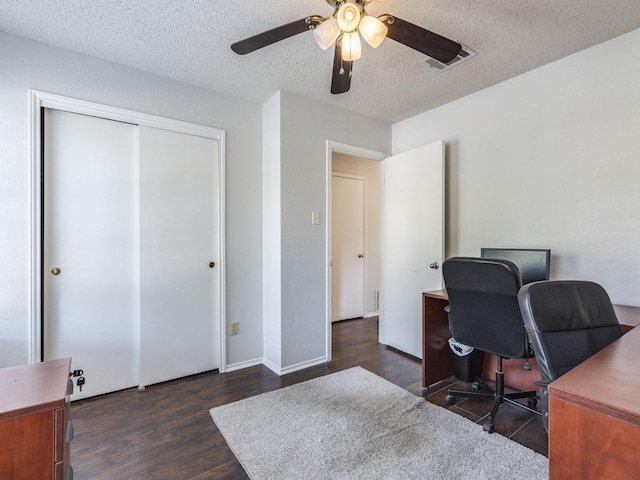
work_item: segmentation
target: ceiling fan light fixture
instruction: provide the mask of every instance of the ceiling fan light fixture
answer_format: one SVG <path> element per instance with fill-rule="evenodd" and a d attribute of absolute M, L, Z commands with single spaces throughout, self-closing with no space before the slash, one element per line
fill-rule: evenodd
<path fill-rule="evenodd" d="M 382 42 L 386 36 L 388 31 L 388 27 L 378 19 L 369 15 L 364 15 L 360 21 L 358 30 L 366 42 L 374 48 L 377 48 Z"/>
<path fill-rule="evenodd" d="M 341 30 L 348 33 L 353 32 L 357 29 L 360 22 L 361 13 L 359 6 L 353 3 L 348 3 L 346 2 L 340 6 L 336 15 L 338 25 Z"/>
<path fill-rule="evenodd" d="M 343 61 L 355 61 L 361 57 L 361 44 L 359 36 L 357 32 L 353 32 L 349 33 L 344 33 L 342 37 L 341 52 Z"/>
<path fill-rule="evenodd" d="M 461 58 L 466 58 L 470 55 L 463 45 L 405 20 L 388 14 L 379 15 L 372 18 L 367 14 L 367 7 L 377 0 L 324 0 L 334 11 L 326 17 L 319 15 L 312 15 L 287 23 L 236 42 L 231 45 L 232 51 L 240 55 L 244 55 L 305 32 L 312 31 L 319 46 L 325 50 L 335 43 L 331 88 L 331 94 L 341 94 L 350 90 L 353 67 L 353 62 L 361 57 L 361 44 L 360 35 L 375 48 L 387 37 L 425 55 L 432 61 L 448 67 Z"/>
<path fill-rule="evenodd" d="M 318 44 L 323 50 L 327 50 L 337 39 L 341 32 L 336 19 L 334 16 L 328 18 L 318 25 L 313 31 L 314 38 Z"/>

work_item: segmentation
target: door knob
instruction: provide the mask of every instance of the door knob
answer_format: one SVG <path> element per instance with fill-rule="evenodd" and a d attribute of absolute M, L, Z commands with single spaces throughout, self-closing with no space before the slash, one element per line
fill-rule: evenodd
<path fill-rule="evenodd" d="M 432 269 L 436 269 L 436 271 L 439 267 L 439 263 L 438 262 L 434 262 L 430 264 L 430 268 Z"/>
<path fill-rule="evenodd" d="M 364 258 L 364 254 L 360 254 L 359 253 L 358 258 Z"/>
<path fill-rule="evenodd" d="M 210 262 L 209 265 L 210 268 L 214 268 L 215 266 L 215 262 Z"/>
<path fill-rule="evenodd" d="M 54 275 L 58 275 L 62 272 L 61 271 L 59 268 L 55 267 L 51 269 L 51 274 Z"/>

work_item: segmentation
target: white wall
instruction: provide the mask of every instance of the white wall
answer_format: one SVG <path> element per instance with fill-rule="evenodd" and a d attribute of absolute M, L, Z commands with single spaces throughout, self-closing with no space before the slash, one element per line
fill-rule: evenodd
<path fill-rule="evenodd" d="M 547 247 L 552 249 L 552 279 L 591 279 L 603 285 L 615 303 L 640 306 L 640 63 L 636 54 L 640 49 L 640 29 L 441 107 L 393 125 L 393 154 L 399 153 L 439 139 L 446 140 L 447 185 L 447 255 L 479 255 L 481 246 Z"/>
<path fill-rule="evenodd" d="M 277 93 L 263 105 L 263 259 L 263 306 L 264 358 L 278 369 L 281 364 L 282 343 L 281 326 L 281 247 L 281 200 L 280 196 L 281 158 L 280 92 Z"/>
<path fill-rule="evenodd" d="M 365 250 L 367 254 L 365 258 L 366 264 L 366 281 L 367 291 L 365 295 L 366 300 L 365 309 L 365 315 L 371 315 L 377 313 L 376 302 L 376 290 L 380 289 L 381 253 L 380 248 L 381 232 L 380 228 L 381 210 L 381 201 L 380 176 L 381 162 L 369 159 L 343 154 L 335 152 L 332 156 L 332 171 L 361 176 L 367 178 L 366 207 L 366 239 Z"/>
<path fill-rule="evenodd" d="M 267 358 L 267 364 L 281 373 L 285 373 L 326 360 L 327 331 L 328 319 L 326 306 L 327 264 L 326 186 L 327 179 L 326 140 L 332 141 L 377 151 L 390 151 L 391 133 L 389 125 L 307 100 L 285 92 L 279 92 L 280 108 L 280 225 L 281 243 L 279 251 L 272 253 L 281 256 L 281 318 L 265 318 L 265 325 L 280 321 L 282 346 L 280 364 L 275 359 Z M 320 225 L 311 225 L 311 211 L 320 212 Z"/>
<path fill-rule="evenodd" d="M 262 356 L 262 105 L 220 95 L 213 92 L 84 55 L 74 53 L 0 32 L 0 266 L 0 367 L 28 363 L 29 301 L 29 121 L 29 92 L 31 88 L 90 101 L 215 127 L 226 130 L 226 264 L 227 284 L 226 301 L 228 321 L 240 320 L 242 333 L 228 343 L 227 361 L 230 365 Z"/>
<path fill-rule="evenodd" d="M 391 132 L 388 125 L 282 93 L 262 106 L 98 59 L 0 33 L 0 237 L 0 367 L 27 363 L 29 315 L 29 215 L 28 88 L 226 129 L 227 322 L 241 321 L 240 335 L 228 338 L 227 363 L 232 366 L 254 361 L 263 357 L 263 230 L 263 147 L 279 161 L 278 188 L 267 195 L 281 205 L 264 216 L 279 221 L 280 315 L 274 324 L 281 344 L 274 361 L 286 371 L 325 355 L 326 335 L 326 139 L 374 150 L 399 153 L 442 138 L 447 142 L 447 255 L 478 254 L 481 246 L 539 246 L 553 249 L 553 278 L 585 278 L 600 282 L 617 303 L 640 305 L 640 216 L 637 212 L 640 199 L 640 66 L 631 53 L 640 50 L 640 29 L 452 103 L 394 125 Z M 278 121 L 278 145 L 263 144 L 263 119 Z M 320 226 L 310 225 L 310 211 L 321 212 Z"/>

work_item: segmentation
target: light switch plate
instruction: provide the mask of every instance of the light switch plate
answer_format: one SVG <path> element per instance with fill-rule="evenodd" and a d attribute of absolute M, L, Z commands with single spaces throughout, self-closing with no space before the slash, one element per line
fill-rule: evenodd
<path fill-rule="evenodd" d="M 319 223 L 319 212 L 312 212 L 312 219 L 311 223 L 314 225 L 318 225 Z"/>

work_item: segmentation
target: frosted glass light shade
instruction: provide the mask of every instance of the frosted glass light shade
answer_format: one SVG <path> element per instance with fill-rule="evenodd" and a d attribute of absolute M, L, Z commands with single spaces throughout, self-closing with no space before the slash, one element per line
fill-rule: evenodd
<path fill-rule="evenodd" d="M 336 40 L 341 32 L 335 17 L 330 17 L 318 25 L 313 31 L 313 35 L 317 43 L 323 50 L 327 50 Z"/>
<path fill-rule="evenodd" d="M 354 32 L 359 25 L 361 16 L 360 9 L 356 4 L 352 3 L 344 3 L 339 9 L 336 16 L 337 22 L 340 29 L 344 32 Z"/>
<path fill-rule="evenodd" d="M 366 15 L 362 17 L 359 25 L 358 30 L 364 39 L 370 45 L 374 48 L 377 48 L 382 42 L 386 36 L 388 31 L 388 27 L 378 19 L 370 15 Z"/>
<path fill-rule="evenodd" d="M 361 57 L 361 44 L 359 36 L 357 32 L 350 33 L 344 33 L 342 37 L 341 55 L 344 61 L 355 61 Z"/>

